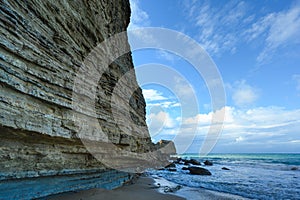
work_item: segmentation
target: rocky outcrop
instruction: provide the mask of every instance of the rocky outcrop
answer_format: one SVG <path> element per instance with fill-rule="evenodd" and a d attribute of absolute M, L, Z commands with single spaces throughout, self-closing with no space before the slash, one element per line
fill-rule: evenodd
<path fill-rule="evenodd" d="M 82 119 L 90 132 L 95 136 L 104 134 L 109 142 L 126 154 L 135 153 L 135 158 L 129 157 L 127 169 L 136 165 L 135 160 L 140 159 L 141 167 L 161 165 L 161 161 L 166 160 L 168 154 L 174 153 L 174 144 L 170 143 L 168 148 L 152 145 L 145 121 L 145 102 L 140 89 L 136 81 L 130 52 L 126 53 L 106 66 L 96 65 L 97 70 L 106 69 L 97 82 L 90 82 L 98 88 L 95 100 L 95 117 L 82 101 L 79 109 L 75 109 L 73 104 L 74 90 L 74 81 L 85 59 L 95 47 L 109 37 L 126 30 L 130 17 L 129 1 L 119 0 L 110 1 L 106 0 L 66 0 L 62 1 L 46 0 L 14 1 L 0 0 L 0 88 L 1 92 L 0 103 L 0 199 L 25 199 L 36 198 L 51 194 L 78 189 L 87 189 L 93 187 L 115 188 L 132 177 L 130 173 L 111 169 L 106 163 L 101 163 L 86 147 L 82 139 L 90 141 L 90 137 L 80 138 L 78 134 L 81 128 L 76 121 Z M 112 99 L 114 88 L 122 78 L 122 87 L 117 106 L 118 112 L 112 114 Z M 96 154 L 102 158 L 112 159 L 108 149 L 104 148 L 107 141 L 96 140 L 92 140 L 94 146 L 102 146 L 101 151 L 97 150 Z M 114 48 L 120 46 L 129 49 L 129 45 L 126 37 L 114 43 Z M 122 121 L 133 121 L 121 127 L 115 118 Z M 125 117 L 125 107 L 129 108 L 130 118 Z M 131 76 L 123 81 L 122 77 L 129 71 Z M 95 120 L 101 127 L 100 131 L 94 124 Z M 114 51 L 113 47 L 107 47 L 109 51 Z M 126 91 L 135 91 L 130 94 Z M 17 187 L 23 186 L 21 190 Z"/>

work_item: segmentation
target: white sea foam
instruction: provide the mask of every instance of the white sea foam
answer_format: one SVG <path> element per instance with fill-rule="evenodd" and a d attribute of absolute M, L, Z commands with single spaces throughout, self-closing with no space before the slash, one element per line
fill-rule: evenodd
<path fill-rule="evenodd" d="M 152 177 L 155 181 L 155 185 L 158 187 L 158 191 L 161 193 L 169 193 L 171 192 L 166 192 L 166 188 L 170 188 L 175 190 L 172 194 L 186 198 L 188 200 L 216 200 L 214 199 L 223 200 L 244 200 L 248 199 L 240 196 L 227 193 L 219 192 L 205 189 L 201 188 L 196 188 L 184 186 L 179 185 L 173 182 L 167 180 L 163 178 L 156 175 L 152 175 Z M 177 190 L 178 186 L 181 188 Z"/>
<path fill-rule="evenodd" d="M 228 193 L 237 195 L 253 199 L 262 199 L 266 200 L 273 199 L 298 199 L 300 196 L 300 154 L 220 154 L 218 155 L 214 155 L 204 158 L 200 158 L 194 155 L 189 155 L 188 158 L 195 158 L 202 162 L 207 159 L 212 160 L 214 164 L 213 166 L 202 166 L 212 172 L 212 176 L 202 176 L 192 175 L 187 171 L 182 170 L 183 165 L 176 165 L 177 171 L 175 172 L 171 172 L 167 170 L 151 171 L 149 172 L 157 179 L 159 179 L 161 185 L 165 184 L 171 188 L 179 184 L 180 185 L 186 186 L 176 192 L 176 194 L 188 195 L 195 195 L 199 194 L 199 189 L 204 188 L 210 190 L 221 192 Z M 167 182 L 163 181 L 163 179 L 169 180 L 173 185 Z M 226 167 L 231 170 L 222 170 L 222 167 Z M 190 199 L 198 199 L 194 196 Z"/>

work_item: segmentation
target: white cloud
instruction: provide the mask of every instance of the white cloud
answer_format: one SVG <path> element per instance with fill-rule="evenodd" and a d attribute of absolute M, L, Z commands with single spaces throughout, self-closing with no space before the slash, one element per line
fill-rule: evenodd
<path fill-rule="evenodd" d="M 143 28 L 147 27 L 151 27 L 151 22 L 149 14 L 144 10 L 141 8 L 139 0 L 130 0 L 131 12 L 130 24 L 129 25 L 127 35 L 128 33 L 128 40 L 131 46 L 132 47 L 157 44 L 157 40 L 156 38 L 157 36 L 149 32 L 149 30 Z"/>
<path fill-rule="evenodd" d="M 238 32 L 241 30 L 230 28 L 236 26 L 241 27 L 240 21 L 248 22 L 244 20 L 246 12 L 246 4 L 243 2 L 237 2 L 231 1 L 226 3 L 225 6 L 219 7 L 214 7 L 208 2 L 200 2 L 192 1 L 194 2 L 186 1 L 185 8 L 188 14 L 188 19 L 195 25 L 198 30 L 196 37 L 205 50 L 212 54 L 218 54 L 224 51 L 229 51 L 234 53 L 236 49 L 236 44 L 238 41 Z"/>
<path fill-rule="evenodd" d="M 180 98 L 185 99 L 190 99 L 190 98 L 195 96 L 196 95 L 192 85 L 190 84 L 188 80 L 182 79 L 184 78 L 175 77 L 174 80 L 174 88 L 176 93 Z"/>
<path fill-rule="evenodd" d="M 237 142 L 241 142 L 244 141 L 244 138 L 240 136 L 234 140 Z"/>
<path fill-rule="evenodd" d="M 148 13 L 141 9 L 139 3 L 140 5 L 139 0 L 130 0 L 131 12 L 131 17 L 129 27 L 129 29 L 133 29 L 141 27 L 149 26 L 150 25 L 150 21 Z"/>
<path fill-rule="evenodd" d="M 144 97 L 147 102 L 153 101 L 157 101 L 166 100 L 167 98 L 163 96 L 164 95 L 160 92 L 156 90 L 152 89 L 144 89 L 142 90 L 143 92 Z"/>
<path fill-rule="evenodd" d="M 295 7 L 285 12 L 278 13 L 274 20 L 273 24 L 271 25 L 269 34 L 267 38 L 267 45 L 271 48 L 276 48 L 281 45 L 283 45 L 287 42 L 299 42 L 300 28 L 300 7 Z"/>
<path fill-rule="evenodd" d="M 300 109 L 292 110 L 287 110 L 281 107 L 259 107 L 252 109 L 239 109 L 227 106 L 222 109 L 225 113 L 224 124 L 221 137 L 219 138 L 218 145 L 229 149 L 222 149 L 225 151 L 235 148 L 235 145 L 244 145 L 245 149 L 249 145 L 255 149 L 255 145 L 258 151 L 263 151 L 265 147 L 264 144 L 268 144 L 271 149 L 274 146 L 273 152 L 283 151 L 280 149 L 276 149 L 277 146 L 284 143 L 287 144 L 297 144 L 300 140 L 299 132 L 300 128 Z M 210 127 L 215 125 L 211 125 L 211 121 L 213 114 L 212 112 L 205 114 L 199 114 L 193 117 L 184 119 L 182 123 L 181 132 L 177 133 L 182 135 L 185 140 L 183 141 L 177 141 L 177 145 L 183 147 L 185 142 L 193 139 L 196 134 L 203 141 L 207 134 Z M 243 152 L 243 149 L 239 150 Z"/>
<path fill-rule="evenodd" d="M 151 108 L 151 107 L 155 107 L 168 108 L 180 107 L 181 105 L 179 102 L 175 101 L 168 97 L 165 97 L 163 93 L 157 90 L 153 89 L 143 89 L 143 94 L 145 99 L 147 103 L 147 106 Z"/>
<path fill-rule="evenodd" d="M 161 111 L 157 113 L 152 113 L 148 114 L 147 118 L 147 122 L 148 126 L 151 136 L 154 136 L 163 132 L 168 129 L 168 133 L 174 133 L 175 130 L 169 130 L 172 129 L 176 129 L 175 124 L 176 124 L 176 120 L 175 120 L 166 112 Z"/>
<path fill-rule="evenodd" d="M 181 105 L 181 104 L 177 102 L 172 102 L 175 104 L 172 104 L 172 107 L 180 107 Z"/>
<path fill-rule="evenodd" d="M 147 108 L 158 107 L 166 109 L 178 107 L 181 107 L 181 104 L 177 101 L 169 97 L 163 96 L 165 95 L 161 92 L 157 90 L 153 89 L 143 89 L 143 94 L 147 104 Z"/>
<path fill-rule="evenodd" d="M 162 111 L 155 114 L 156 113 L 150 113 L 149 117 L 149 121 L 151 121 L 151 123 L 158 124 L 164 124 L 162 125 L 166 128 L 172 128 L 174 125 L 174 121 L 170 116 L 168 113 Z"/>
<path fill-rule="evenodd" d="M 279 107 L 261 107 L 249 110 L 228 109 L 232 118 L 231 122 L 225 120 L 225 122 L 222 137 L 220 143 L 224 143 L 233 144 L 236 142 L 247 144 L 251 143 L 253 144 L 268 143 L 276 145 L 283 142 L 287 142 L 299 139 L 300 120 L 300 109 L 296 110 L 287 110 L 283 108 Z M 264 148 L 263 146 L 259 146 L 256 148 Z"/>
<path fill-rule="evenodd" d="M 192 84 L 191 80 L 187 80 L 186 77 L 180 77 L 176 76 L 178 77 L 174 77 L 172 84 L 172 90 L 178 100 L 178 104 L 179 102 L 182 112 L 183 118 L 190 117 L 195 115 L 199 113 L 200 108 L 199 107 L 199 102 L 198 104 L 199 99 L 196 92 L 193 86 L 196 84 Z"/>
<path fill-rule="evenodd" d="M 268 107 L 258 107 L 251 109 L 240 109 L 227 106 L 216 112 L 218 117 L 218 113 L 225 114 L 224 123 L 222 133 L 218 138 L 217 148 L 219 152 L 244 152 L 248 150 L 259 152 L 265 151 L 267 147 L 270 151 L 277 152 L 288 151 L 288 148 L 295 149 L 295 145 L 299 144 L 300 138 L 299 132 L 300 128 L 300 109 L 290 110 L 280 107 L 276 107 L 272 106 Z M 162 136 L 167 137 L 165 139 L 175 138 L 175 144 L 178 149 L 182 153 L 189 148 L 195 138 L 197 138 L 198 143 L 194 143 L 194 151 L 199 151 L 199 148 L 206 137 L 210 128 L 212 131 L 209 139 L 213 140 L 215 136 L 214 132 L 221 121 L 220 117 L 215 123 L 211 123 L 214 112 L 198 114 L 193 117 L 185 118 L 177 117 L 173 119 L 169 113 L 161 111 L 161 112 L 149 114 L 150 115 L 146 118 L 151 121 L 150 130 L 152 136 L 159 140 Z M 280 145 L 285 145 L 281 150 Z"/>
<path fill-rule="evenodd" d="M 288 47 L 299 45 L 300 41 L 300 3 L 295 3 L 288 9 L 282 10 L 278 12 L 274 12 L 264 13 L 263 16 L 260 15 L 263 11 L 251 6 L 251 3 L 242 1 L 229 1 L 221 5 L 213 4 L 209 1 L 185 1 L 184 6 L 187 19 L 194 25 L 196 31 L 192 32 L 194 38 L 196 38 L 206 51 L 212 55 L 220 55 L 221 53 L 228 52 L 233 54 L 238 50 L 238 45 L 245 45 L 246 42 L 254 44 L 260 48 L 257 58 L 258 64 L 262 64 L 273 58 L 278 51 L 283 50 Z"/>
<path fill-rule="evenodd" d="M 250 41 L 259 37 L 263 37 L 264 39 L 265 47 L 262 51 L 257 58 L 258 62 L 262 63 L 274 56 L 273 54 L 279 49 L 289 46 L 296 45 L 300 43 L 299 34 L 300 36 L 300 6 L 297 4 L 292 7 L 288 10 L 283 11 L 275 13 L 271 13 L 261 18 L 255 23 L 254 23 L 250 29 L 246 31 L 249 42 Z"/>
<path fill-rule="evenodd" d="M 263 34 L 265 33 L 265 31 L 269 29 L 271 25 L 274 20 L 274 12 L 263 17 L 256 22 L 252 24 L 250 28 L 246 30 L 244 34 L 245 34 L 246 40 L 249 42 L 257 38 Z"/>
<path fill-rule="evenodd" d="M 234 119 L 232 114 L 234 108 L 226 106 L 221 109 L 216 111 L 217 112 L 210 112 L 206 114 L 199 114 L 195 116 L 183 119 L 183 126 L 187 127 L 196 125 L 198 124 L 201 129 L 206 128 L 207 128 L 212 125 L 216 125 L 222 123 L 232 123 Z"/>
<path fill-rule="evenodd" d="M 243 80 L 235 83 L 232 88 L 233 91 L 232 98 L 235 104 L 236 105 L 240 107 L 247 106 L 253 104 L 258 98 L 259 97 L 257 89 L 247 84 L 245 80 Z"/>
<path fill-rule="evenodd" d="M 169 108 L 180 107 L 181 105 L 180 103 L 173 101 L 160 101 L 162 102 L 154 103 L 147 103 L 147 106 L 150 107 L 156 107 Z"/>
<path fill-rule="evenodd" d="M 206 125 L 210 125 L 212 119 L 212 115 L 213 113 L 211 112 L 207 114 L 199 114 L 193 117 L 188 118 L 184 119 L 183 123 L 185 127 L 186 126 L 196 125 L 198 124 L 202 126 Z"/>
<path fill-rule="evenodd" d="M 158 54 L 157 52 L 158 58 L 159 58 L 163 59 L 172 63 L 174 63 L 178 58 L 177 56 L 169 52 L 162 50 L 158 50 Z"/>

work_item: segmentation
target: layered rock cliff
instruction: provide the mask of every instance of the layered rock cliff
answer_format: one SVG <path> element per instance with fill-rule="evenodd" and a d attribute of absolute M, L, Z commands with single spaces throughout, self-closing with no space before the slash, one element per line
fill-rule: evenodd
<path fill-rule="evenodd" d="M 61 1 L 47 0 L 14 1 L 0 0 L 0 122 L 0 198 L 14 199 L 18 198 L 29 199 L 77 189 L 85 189 L 93 187 L 114 188 L 131 178 L 131 174 L 120 170 L 122 162 L 117 171 L 98 159 L 84 143 L 83 139 L 103 148 L 92 150 L 103 158 L 110 159 L 111 152 L 104 147 L 106 142 L 96 139 L 91 141 L 90 137 L 83 138 L 78 135 L 81 128 L 77 123 L 78 116 L 82 116 L 93 135 L 104 135 L 119 150 L 129 155 L 128 159 L 137 160 L 141 157 L 141 167 L 145 167 L 154 160 L 158 162 L 167 159 L 168 154 L 173 152 L 173 145 L 170 151 L 160 150 L 152 144 L 145 121 L 145 102 L 134 75 L 131 53 L 126 53 L 106 66 L 97 65 L 96 68 L 106 69 L 96 83 L 97 89 L 97 94 L 94 100 L 96 117 L 82 104 L 80 109 L 74 109 L 74 80 L 84 61 L 91 51 L 100 43 L 114 35 L 126 30 L 130 20 L 130 7 L 128 1 L 120 0 L 65 0 Z M 130 78 L 122 80 L 122 91 L 117 104 L 116 113 L 112 113 L 112 99 L 114 88 L 122 77 L 130 71 Z M 126 37 L 114 44 L 130 49 Z M 135 167 L 137 162 L 129 161 L 125 168 Z M 116 122 L 115 117 L 124 121 L 132 121 L 128 124 Z M 95 120 L 99 123 L 101 130 L 92 124 Z M 130 111 L 130 119 L 124 112 Z M 125 91 L 135 91 L 130 94 Z"/>

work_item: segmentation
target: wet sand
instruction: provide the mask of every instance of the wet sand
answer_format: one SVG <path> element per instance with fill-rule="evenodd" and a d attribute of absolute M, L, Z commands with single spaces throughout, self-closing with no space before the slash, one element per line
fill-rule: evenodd
<path fill-rule="evenodd" d="M 106 200 L 137 200 L 141 199 L 146 200 L 184 200 L 184 198 L 170 194 L 163 194 L 159 192 L 154 184 L 154 180 L 150 177 L 141 176 L 134 184 L 126 185 L 122 187 L 112 190 L 98 189 L 94 189 L 69 193 L 60 194 L 56 195 L 46 198 L 46 199 L 53 200 Z"/>
<path fill-rule="evenodd" d="M 82 191 L 72 192 L 55 195 L 48 197 L 43 199 L 56 200 L 120 200 L 137 200 L 141 199 L 146 200 L 185 200 L 183 199 L 192 200 L 216 200 L 214 199 L 223 200 L 243 200 L 247 199 L 236 195 L 203 189 L 204 188 L 194 188 L 182 186 L 179 190 L 175 189 L 179 185 L 168 181 L 160 177 L 154 177 L 142 175 L 134 183 L 125 185 L 122 187 L 112 190 L 98 189 L 94 189 Z M 165 190 L 170 188 L 175 190 L 171 192 L 166 193 Z"/>

